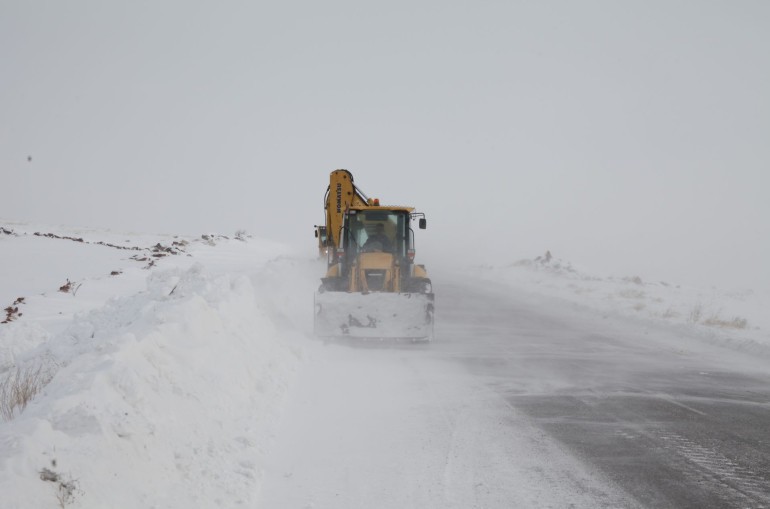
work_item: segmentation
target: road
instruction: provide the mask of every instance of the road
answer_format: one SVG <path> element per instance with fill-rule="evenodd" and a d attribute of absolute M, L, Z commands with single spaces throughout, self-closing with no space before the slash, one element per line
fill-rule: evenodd
<path fill-rule="evenodd" d="M 263 486 L 263 507 L 310 508 L 447 508 L 572 507 L 725 508 L 770 507 L 770 374 L 766 361 L 707 344 L 700 338 L 647 324 L 606 317 L 551 299 L 517 294 L 506 288 L 459 280 L 436 284 L 437 338 L 431 345 L 356 344 L 313 344 L 302 377 L 294 389 L 266 471 Z"/>

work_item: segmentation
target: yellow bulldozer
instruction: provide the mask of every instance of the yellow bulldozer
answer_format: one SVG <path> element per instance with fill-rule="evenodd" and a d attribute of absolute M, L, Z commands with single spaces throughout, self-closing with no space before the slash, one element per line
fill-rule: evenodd
<path fill-rule="evenodd" d="M 428 342 L 433 336 L 434 294 L 425 267 L 414 263 L 415 253 L 414 232 L 411 221 L 416 220 L 420 229 L 426 229 L 426 219 L 424 213 L 415 212 L 413 207 L 381 205 L 378 199 L 370 199 L 354 184 L 352 175 L 348 170 L 340 169 L 332 172 L 324 200 L 326 223 L 324 228 L 327 257 L 327 271 L 315 296 L 315 310 L 314 329 L 317 336 L 392 339 L 405 339 Z M 320 235 L 319 227 L 316 227 L 316 237 Z"/>

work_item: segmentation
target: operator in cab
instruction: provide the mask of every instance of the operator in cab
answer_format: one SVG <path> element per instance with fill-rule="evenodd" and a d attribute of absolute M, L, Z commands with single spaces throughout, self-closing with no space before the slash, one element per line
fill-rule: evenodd
<path fill-rule="evenodd" d="M 377 223 L 373 234 L 368 237 L 363 247 L 364 251 L 379 251 L 392 252 L 393 248 L 392 242 L 386 234 L 384 226 L 382 223 Z"/>

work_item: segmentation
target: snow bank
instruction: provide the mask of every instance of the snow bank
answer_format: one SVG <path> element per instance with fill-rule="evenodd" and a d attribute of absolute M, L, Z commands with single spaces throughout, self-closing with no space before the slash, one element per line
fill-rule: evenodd
<path fill-rule="evenodd" d="M 30 312 L 0 327 L 0 380 L 19 367 L 25 372 L 39 368 L 52 379 L 22 412 L 0 426 L 0 505 L 5 508 L 53 507 L 73 503 L 85 508 L 130 507 L 206 507 L 256 504 L 262 476 L 262 461 L 281 408 L 281 401 L 302 353 L 292 338 L 303 331 L 289 326 L 264 305 L 277 288 L 266 281 L 270 259 L 280 249 L 258 241 L 247 242 L 228 239 L 218 245 L 207 242 L 187 256 L 169 257 L 148 271 L 126 265 L 118 279 L 82 273 L 93 293 L 91 300 L 58 292 L 37 296 L 29 306 Z M 47 327 L 45 317 L 70 300 L 85 308 L 69 313 L 59 311 L 66 326 Z M 80 252 L 83 256 L 102 256 L 95 244 Z M 136 292 L 136 280 L 144 280 L 144 288 Z M 109 297 L 107 286 L 123 295 Z M 125 266 L 131 259 L 115 260 Z M 236 273 L 227 270 L 229 266 L 240 268 Z"/>
<path fill-rule="evenodd" d="M 644 281 L 637 276 L 617 277 L 594 275 L 547 252 L 544 256 L 519 261 L 504 267 L 477 267 L 475 271 L 482 279 L 498 282 L 537 295 L 560 299 L 607 316 L 620 316 L 694 333 L 706 342 L 770 357 L 770 316 L 766 311 L 770 303 L 770 296 L 754 290 L 736 291 L 725 291 L 713 287 L 708 289 L 692 287 L 661 281 L 657 282 Z"/>

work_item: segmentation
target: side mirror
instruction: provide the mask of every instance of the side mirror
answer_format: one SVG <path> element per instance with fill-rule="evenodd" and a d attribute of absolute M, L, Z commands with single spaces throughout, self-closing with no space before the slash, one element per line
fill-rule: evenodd
<path fill-rule="evenodd" d="M 426 219 L 424 217 L 419 219 L 419 228 L 422 229 L 426 229 L 427 223 Z"/>
<path fill-rule="evenodd" d="M 318 232 L 317 228 L 314 232 L 315 236 L 315 238 L 318 238 L 319 235 Z"/>

